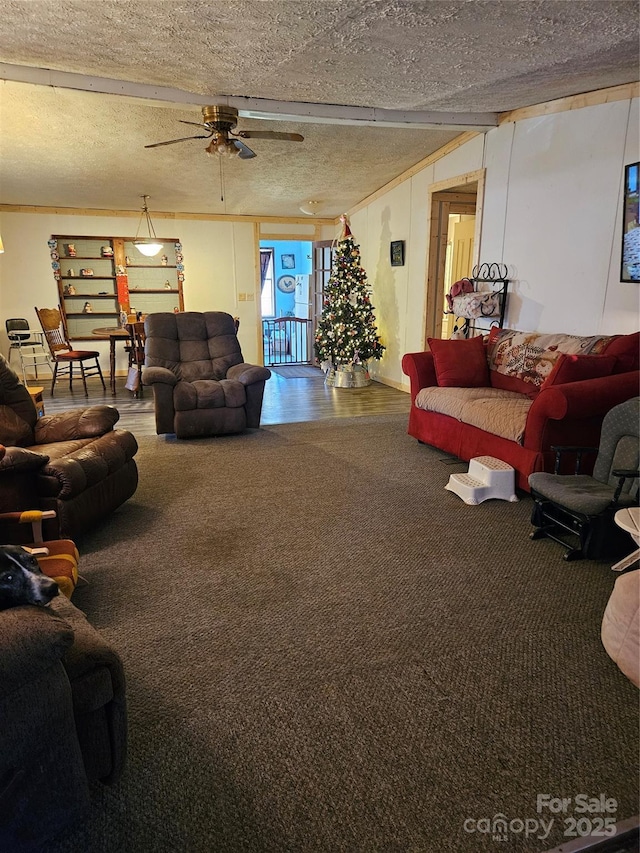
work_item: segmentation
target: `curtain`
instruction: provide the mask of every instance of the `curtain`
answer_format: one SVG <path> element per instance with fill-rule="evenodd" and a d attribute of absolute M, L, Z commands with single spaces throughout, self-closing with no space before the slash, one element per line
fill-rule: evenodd
<path fill-rule="evenodd" d="M 260 250 L 260 266 L 261 288 L 261 292 L 263 290 L 266 278 L 268 268 L 272 252 L 268 251 Z"/>

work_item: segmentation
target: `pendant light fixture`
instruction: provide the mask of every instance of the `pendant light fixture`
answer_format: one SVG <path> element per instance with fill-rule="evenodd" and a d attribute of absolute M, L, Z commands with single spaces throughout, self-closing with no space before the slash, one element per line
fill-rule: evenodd
<path fill-rule="evenodd" d="M 163 244 L 158 241 L 150 216 L 147 204 L 148 195 L 143 195 L 143 208 L 135 238 L 133 242 L 135 247 L 144 255 L 148 257 L 152 257 L 158 254 L 163 248 Z M 148 237 L 146 238 L 138 236 L 141 228 L 143 218 L 146 218 Z"/>

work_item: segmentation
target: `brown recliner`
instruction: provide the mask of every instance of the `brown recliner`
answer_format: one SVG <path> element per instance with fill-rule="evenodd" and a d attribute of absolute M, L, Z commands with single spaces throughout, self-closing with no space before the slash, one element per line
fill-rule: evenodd
<path fill-rule="evenodd" d="M 267 368 L 244 363 L 233 316 L 223 312 L 150 313 L 145 320 L 145 365 L 142 375 L 143 384 L 153 387 L 157 434 L 174 434 L 181 439 L 243 432 L 246 428 L 259 428 L 265 382 L 272 374 Z"/>
<path fill-rule="evenodd" d="M 25 853 L 37 850 L 64 827 L 88 811 L 90 806 L 88 779 L 110 784 L 119 780 L 126 762 L 127 746 L 127 717 L 125 675 L 120 655 L 89 623 L 82 613 L 63 595 L 58 595 L 48 607 L 18 606 L 0 612 L 0 850 Z"/>
<path fill-rule="evenodd" d="M 34 404 L 28 392 L 4 358 L 0 355 L 0 443 L 6 446 L 6 454 L 2 461 L 3 475 L 0 481 L 0 510 L 6 512 L 33 508 L 56 511 L 57 517 L 44 523 L 45 539 L 76 538 L 97 521 L 114 510 L 134 494 L 138 481 L 138 472 L 134 457 L 138 449 L 137 441 L 131 432 L 113 429 L 120 416 L 116 407 L 100 405 L 38 418 Z"/>

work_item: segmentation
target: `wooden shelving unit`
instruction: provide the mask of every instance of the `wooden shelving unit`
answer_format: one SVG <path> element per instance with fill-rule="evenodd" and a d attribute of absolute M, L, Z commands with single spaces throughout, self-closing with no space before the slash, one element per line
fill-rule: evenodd
<path fill-rule="evenodd" d="M 59 235 L 52 235 L 49 244 L 54 274 L 57 284 L 60 302 L 71 340 L 91 340 L 93 327 L 119 325 L 120 311 L 149 313 L 184 310 L 183 292 L 184 270 L 181 242 L 176 238 L 158 238 L 164 247 L 157 257 L 148 258 L 140 254 L 134 245 L 132 237 Z"/>

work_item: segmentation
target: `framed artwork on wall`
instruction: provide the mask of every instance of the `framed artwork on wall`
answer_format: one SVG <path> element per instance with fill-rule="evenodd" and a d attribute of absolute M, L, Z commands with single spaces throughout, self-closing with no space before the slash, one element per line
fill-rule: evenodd
<path fill-rule="evenodd" d="M 402 240 L 390 242 L 390 258 L 391 266 L 404 266 L 405 242 Z"/>
<path fill-rule="evenodd" d="M 277 286 L 280 291 L 284 293 L 292 293 L 295 291 L 296 281 L 295 277 L 289 274 L 286 274 L 279 277 L 277 281 Z"/>
<path fill-rule="evenodd" d="M 281 265 L 283 269 L 295 269 L 295 254 L 281 254 Z"/>
<path fill-rule="evenodd" d="M 621 282 L 640 283 L 640 222 L 639 183 L 640 163 L 636 162 L 625 166 L 622 229 Z"/>

